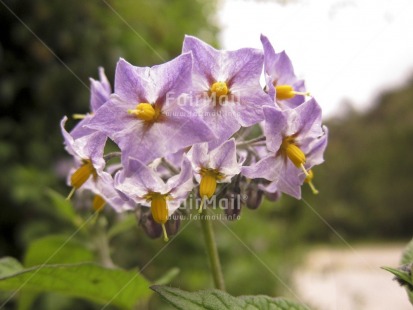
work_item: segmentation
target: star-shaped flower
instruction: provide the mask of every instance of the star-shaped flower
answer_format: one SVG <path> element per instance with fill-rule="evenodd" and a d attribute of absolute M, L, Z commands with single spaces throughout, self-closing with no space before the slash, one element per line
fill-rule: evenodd
<path fill-rule="evenodd" d="M 230 137 L 242 127 L 249 127 L 263 120 L 262 106 L 273 104 L 270 97 L 263 91 L 259 81 L 263 64 L 263 55 L 261 50 L 249 48 L 245 48 L 234 51 L 217 50 L 195 37 L 186 36 L 183 45 L 183 52 L 192 52 L 194 60 L 193 71 L 193 85 L 192 89 L 193 103 L 197 108 L 200 115 L 216 135 L 218 139 L 210 143 L 210 149 L 214 148 Z"/>
<path fill-rule="evenodd" d="M 266 138 L 266 144 L 269 154 L 259 161 L 251 166 L 242 168 L 242 174 L 249 178 L 263 178 L 272 182 L 271 187 L 274 192 L 276 189 L 299 199 L 301 198 L 301 186 L 305 179 L 309 174 L 309 170 L 314 166 L 323 162 L 323 155 L 327 142 L 327 128 L 321 125 L 321 110 L 315 99 L 311 99 L 296 108 L 282 111 L 274 107 L 265 107 L 264 112 L 265 118 L 264 131 Z"/>
<path fill-rule="evenodd" d="M 208 143 L 202 143 L 194 145 L 188 153 L 188 157 L 191 161 L 195 176 L 196 179 L 200 185 L 199 190 L 200 196 L 202 200 L 205 198 L 210 199 L 215 194 L 217 183 L 227 183 L 231 182 L 232 177 L 240 173 L 242 164 L 237 161 L 235 139 L 230 139 L 212 151 L 208 152 Z M 203 211 L 201 207 L 199 211 Z"/>
<path fill-rule="evenodd" d="M 192 190 L 193 186 L 192 177 L 192 170 L 190 162 L 185 157 L 182 163 L 181 170 L 179 174 L 172 177 L 165 183 L 156 172 L 141 161 L 137 159 L 129 158 L 129 169 L 121 171 L 115 175 L 115 188 L 122 192 L 135 202 L 144 206 L 150 206 L 153 218 L 157 223 L 161 224 L 164 232 L 164 239 L 167 240 L 166 230 L 164 225 L 168 219 L 186 198 L 188 192 Z"/>
<path fill-rule="evenodd" d="M 129 156 L 147 163 L 196 143 L 208 141 L 215 137 L 204 122 L 197 116 L 192 106 L 188 104 L 188 97 L 186 93 L 191 89 L 191 77 L 192 57 L 190 53 L 186 53 L 166 63 L 151 68 L 147 67 L 136 67 L 121 59 L 118 63 L 115 76 L 115 93 L 106 104 L 99 108 L 87 126 L 104 133 L 117 143 L 122 152 L 122 162 L 127 168 Z"/>
<path fill-rule="evenodd" d="M 94 131 L 86 135 L 82 135 L 76 139 L 64 128 L 68 117 L 64 117 L 61 122 L 61 129 L 64 140 L 65 148 L 70 155 L 72 155 L 75 161 L 77 169 L 71 174 L 70 180 L 70 184 L 73 188 L 71 193 L 69 194 L 68 199 L 73 195 L 75 191 L 81 187 L 91 176 L 96 182 L 98 176 L 102 174 L 105 167 L 105 162 L 103 158 L 104 148 L 107 137 L 102 133 Z"/>
<path fill-rule="evenodd" d="M 83 115 L 75 114 L 74 117 L 78 117 L 82 120 L 70 131 L 70 135 L 75 139 L 85 136 L 95 132 L 97 130 L 93 130 L 87 127 L 85 127 L 89 122 L 93 115 L 102 105 L 108 101 L 111 94 L 111 87 L 109 82 L 102 67 L 99 67 L 99 80 L 95 80 L 90 77 L 90 113 Z"/>
<path fill-rule="evenodd" d="M 264 53 L 264 70 L 268 94 L 283 108 L 293 108 L 301 104 L 305 101 L 305 96 L 310 94 L 305 91 L 304 81 L 297 79 L 290 59 L 284 51 L 280 53 L 275 53 L 275 50 L 266 36 L 261 35 L 261 41 L 263 45 Z"/>

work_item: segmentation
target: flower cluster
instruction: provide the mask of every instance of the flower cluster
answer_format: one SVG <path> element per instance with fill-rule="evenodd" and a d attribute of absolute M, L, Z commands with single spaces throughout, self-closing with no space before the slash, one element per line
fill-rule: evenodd
<path fill-rule="evenodd" d="M 243 193 L 244 199 L 225 213 L 234 215 L 240 211 L 240 202 L 254 209 L 258 207 L 263 197 L 274 200 L 284 193 L 300 199 L 302 183 L 309 183 L 314 193 L 318 193 L 312 182 L 314 166 L 323 163 L 323 153 L 327 144 L 327 129 L 321 125 L 321 108 L 305 89 L 304 82 L 296 77 L 290 60 L 285 52 L 276 53 L 266 36 L 261 36 L 263 49 L 244 48 L 235 51 L 217 50 L 195 37 L 185 36 L 182 54 L 169 62 L 151 67 L 136 67 L 121 58 L 117 64 L 113 91 L 103 70 L 99 70 L 100 80 L 91 80 L 90 115 L 74 115 L 81 120 L 69 133 L 65 128 L 66 116 L 61 123 L 66 150 L 74 157 L 76 164 L 69 177 L 69 183 L 72 188 L 69 198 L 80 188 L 94 192 L 93 208 L 99 212 L 106 203 L 118 211 L 134 210 L 143 215 L 140 222 L 150 236 L 156 237 L 175 233 L 177 224 L 169 224 L 168 220 L 195 187 L 200 203 L 198 207 L 201 212 L 213 198 Z M 259 83 L 263 70 L 266 86 Z"/>

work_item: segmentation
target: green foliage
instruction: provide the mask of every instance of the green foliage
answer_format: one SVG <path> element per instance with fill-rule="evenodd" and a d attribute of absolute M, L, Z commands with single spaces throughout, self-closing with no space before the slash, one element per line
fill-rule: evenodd
<path fill-rule="evenodd" d="M 413 306 L 413 238 L 407 246 L 402 255 L 401 262 L 402 266 L 398 268 L 386 267 L 381 267 L 385 270 L 395 275 L 395 280 L 401 285 L 405 287 L 409 300 Z"/>
<path fill-rule="evenodd" d="M 234 297 L 222 291 L 216 290 L 208 290 L 193 292 L 188 292 L 175 288 L 164 286 L 152 286 L 151 288 L 165 299 L 169 303 L 178 309 L 208 310 L 223 309 L 239 310 L 244 309 L 252 310 L 257 309 L 264 310 L 268 309 L 277 310 L 305 310 L 309 308 L 301 304 L 282 298 L 272 298 L 264 295 L 258 296 L 244 296 Z"/>
<path fill-rule="evenodd" d="M 36 292 L 56 292 L 65 295 L 85 298 L 101 304 L 113 304 L 123 309 L 130 309 L 139 301 L 143 301 L 150 296 L 149 283 L 140 275 L 135 271 L 126 271 L 118 269 L 108 269 L 95 264 L 86 263 L 82 264 L 51 265 L 37 266 L 11 273 L 10 269 L 8 275 L 0 277 L 0 289 L 9 291 Z M 6 258 L 0 261 L 0 266 L 4 263 L 10 268 L 12 258 Z"/>
<path fill-rule="evenodd" d="M 24 267 L 30 267 L 38 265 L 48 264 L 71 263 L 89 262 L 94 260 L 94 256 L 91 249 L 87 248 L 85 244 L 78 240 L 72 239 L 66 235 L 52 235 L 33 241 L 30 245 L 25 255 L 24 262 Z"/>

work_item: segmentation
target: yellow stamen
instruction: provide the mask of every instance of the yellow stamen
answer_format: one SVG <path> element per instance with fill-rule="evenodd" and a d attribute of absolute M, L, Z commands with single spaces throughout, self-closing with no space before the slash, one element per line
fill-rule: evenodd
<path fill-rule="evenodd" d="M 202 209 L 204 202 L 205 199 L 210 199 L 214 194 L 216 190 L 217 182 L 223 178 L 225 176 L 216 169 L 214 169 L 202 168 L 200 172 L 201 176 L 201 180 L 199 189 L 199 193 L 201 198 L 201 202 L 199 210 L 199 213 L 202 213 Z"/>
<path fill-rule="evenodd" d="M 308 92 L 300 92 L 294 91 L 293 87 L 290 85 L 277 85 L 276 87 L 275 85 L 276 93 L 276 99 L 279 100 L 283 100 L 290 99 L 296 96 L 296 95 L 309 96 L 310 96 L 310 93 Z"/>
<path fill-rule="evenodd" d="M 106 202 L 100 195 L 95 195 L 94 199 L 93 200 L 92 206 L 93 208 L 96 212 L 100 212 L 103 208 L 105 206 Z"/>
<path fill-rule="evenodd" d="M 167 222 L 168 218 L 168 211 L 166 201 L 166 196 L 159 193 L 153 193 L 149 195 L 148 194 L 148 199 L 151 199 L 151 212 L 154 220 L 159 224 L 161 224 L 163 232 L 164 238 L 165 243 L 169 240 L 167 234 L 166 229 L 164 224 Z"/>
<path fill-rule="evenodd" d="M 209 199 L 210 198 L 212 197 L 215 192 L 217 183 L 216 181 L 216 177 L 211 173 L 207 173 L 202 176 L 199 189 L 200 195 L 202 199 L 205 197 Z"/>
<path fill-rule="evenodd" d="M 297 168 L 302 168 L 301 166 L 306 163 L 306 159 L 305 155 L 301 149 L 295 144 L 295 140 L 293 136 L 288 136 L 283 139 L 280 149 L 283 155 L 288 157 L 293 163 Z"/>
<path fill-rule="evenodd" d="M 156 110 L 151 104 L 147 103 L 139 103 L 135 108 L 135 109 L 128 110 L 128 113 L 133 115 L 135 116 L 139 119 L 146 121 L 152 121 L 156 119 L 159 115 L 159 111 Z"/>
<path fill-rule="evenodd" d="M 213 83 L 210 89 L 210 91 L 211 95 L 215 94 L 217 100 L 219 100 L 222 96 L 226 96 L 229 92 L 227 84 L 224 82 L 216 82 L 214 83 Z"/>
<path fill-rule="evenodd" d="M 314 179 L 314 174 L 312 170 L 310 170 L 312 169 L 308 170 L 308 174 L 305 179 L 304 182 L 309 184 L 310 187 L 314 195 L 317 195 L 319 192 L 315 187 L 313 183 L 312 182 L 313 177 Z"/>
<path fill-rule="evenodd" d="M 87 115 L 85 114 L 74 114 L 73 113 L 72 118 L 78 120 L 85 119 Z"/>
<path fill-rule="evenodd" d="M 95 176 L 96 172 L 91 161 L 89 160 L 84 160 L 83 164 L 72 174 L 71 179 L 71 186 L 77 189 L 81 187 L 89 178 L 92 174 Z"/>

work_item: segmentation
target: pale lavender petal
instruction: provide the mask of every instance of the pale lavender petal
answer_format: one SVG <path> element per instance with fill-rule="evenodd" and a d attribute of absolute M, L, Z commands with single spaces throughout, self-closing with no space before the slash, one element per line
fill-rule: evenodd
<path fill-rule="evenodd" d="M 287 161 L 285 165 L 282 170 L 282 174 L 279 177 L 277 181 L 277 186 L 280 191 L 298 199 L 301 199 L 301 187 L 304 181 L 305 177 L 304 173 L 299 169 L 294 166 L 291 161 Z"/>
<path fill-rule="evenodd" d="M 181 166 L 184 155 L 186 153 L 187 149 L 188 148 L 182 148 L 182 149 L 174 153 L 173 153 L 166 155 L 165 159 L 171 164 L 176 167 L 180 167 Z"/>
<path fill-rule="evenodd" d="M 262 121 L 264 117 L 262 109 L 265 106 L 273 106 L 274 104 L 270 97 L 263 91 L 259 88 L 253 89 L 243 88 L 236 91 L 238 101 L 226 103 L 232 108 L 233 112 L 232 113 L 237 120 L 240 125 L 244 127 L 248 127 L 258 123 Z"/>
<path fill-rule="evenodd" d="M 75 139 L 81 138 L 81 137 L 89 135 L 97 131 L 87 127 L 86 126 L 92 117 L 92 114 L 86 114 L 85 118 L 78 122 L 74 128 L 70 131 L 70 135 Z"/>
<path fill-rule="evenodd" d="M 96 184 L 96 190 L 91 190 L 102 197 L 114 210 L 118 212 L 122 212 L 134 209 L 135 203 L 119 193 L 114 187 L 114 182 L 112 177 L 108 173 L 104 172 L 99 178 Z"/>
<path fill-rule="evenodd" d="M 274 107 L 264 107 L 263 111 L 265 119 L 264 130 L 264 134 L 266 138 L 266 143 L 267 147 L 271 152 L 276 153 L 279 149 L 281 145 L 283 137 L 283 132 L 287 125 L 287 120 L 285 116 L 285 112 L 281 111 Z"/>
<path fill-rule="evenodd" d="M 184 157 L 181 168 L 181 172 L 177 175 L 169 179 L 166 184 L 167 192 L 171 195 L 172 199 L 182 199 L 187 196 L 188 192 L 190 192 L 194 185 L 192 179 L 192 169 L 191 164 L 188 159 Z"/>
<path fill-rule="evenodd" d="M 190 53 L 185 53 L 172 60 L 161 65 L 155 66 L 150 69 L 150 73 L 153 80 L 153 87 L 156 87 L 156 94 L 157 100 L 164 102 L 169 96 L 174 100 L 182 93 L 191 91 L 192 54 Z"/>
<path fill-rule="evenodd" d="M 129 63 L 121 58 L 117 64 L 115 76 L 115 86 L 114 84 L 115 93 L 120 96 L 123 100 L 128 101 L 135 104 L 147 102 L 151 103 L 153 102 L 149 102 L 149 98 L 150 94 L 148 94 L 147 84 L 150 84 L 149 75 L 150 67 L 143 67 L 143 68 L 134 66 Z"/>
<path fill-rule="evenodd" d="M 252 179 L 259 178 L 263 178 L 272 181 L 278 178 L 281 166 L 282 166 L 282 162 L 275 157 L 271 155 L 265 158 L 264 158 L 251 166 L 245 166 L 241 168 L 241 173 L 246 177 Z"/>
<path fill-rule="evenodd" d="M 199 169 L 203 167 L 207 167 L 209 166 L 208 147 L 208 143 L 199 143 L 194 145 L 193 145 L 189 152 L 188 152 L 187 156 L 191 163 L 192 163 L 194 171 L 199 172 Z"/>
<path fill-rule="evenodd" d="M 100 80 L 98 81 L 91 78 L 90 77 L 91 88 L 90 103 L 91 107 L 91 111 L 94 112 L 108 100 L 111 93 L 111 87 L 109 82 L 102 67 L 99 67 L 99 74 Z"/>
<path fill-rule="evenodd" d="M 272 76 L 276 76 L 276 72 L 277 73 L 275 69 L 278 58 L 272 45 L 267 37 L 261 34 L 260 38 L 263 46 L 264 54 L 264 70 L 266 74 L 272 78 Z M 273 80 L 269 83 L 272 85 Z"/>
<path fill-rule="evenodd" d="M 236 154 L 236 147 L 234 139 L 230 139 L 222 144 L 217 148 L 210 152 L 210 168 L 216 169 L 221 173 L 228 177 L 231 177 L 239 173 L 240 173 L 240 165 L 237 161 Z"/>
<path fill-rule="evenodd" d="M 115 188 L 122 192 L 132 199 L 139 203 L 144 197 L 147 193 L 154 192 L 165 193 L 166 189 L 165 183 L 163 181 L 154 171 L 145 164 L 139 160 L 130 157 L 129 161 L 128 168 L 121 171 L 115 175 Z"/>
<path fill-rule="evenodd" d="M 70 155 L 75 156 L 76 154 L 75 150 L 73 148 L 74 141 L 73 137 L 69 134 L 65 128 L 65 125 L 68 119 L 66 116 L 64 116 L 60 123 L 61 132 L 63 136 L 65 148 Z"/>
<path fill-rule="evenodd" d="M 312 165 L 310 166 L 318 165 L 324 162 L 324 157 L 323 155 L 327 145 L 328 139 L 328 131 L 327 127 L 323 126 L 324 135 L 312 142 L 308 147 L 309 151 L 306 152 L 307 164 Z"/>
<path fill-rule="evenodd" d="M 221 70 L 228 78 L 227 83 L 231 90 L 235 85 L 240 84 L 251 87 L 257 87 L 261 88 L 259 84 L 259 79 L 262 72 L 264 57 L 262 51 L 258 49 L 248 48 L 243 48 L 235 51 L 226 51 L 221 53 Z"/>
<path fill-rule="evenodd" d="M 75 160 L 79 163 L 83 160 L 91 160 L 94 167 L 99 174 L 103 170 L 105 166 L 105 162 L 103 159 L 104 148 L 106 143 L 107 137 L 103 133 L 97 132 L 75 139 L 68 133 L 64 127 L 68 117 L 64 117 L 61 122 L 61 129 L 64 140 L 65 146 L 68 153 L 74 156 Z"/>
<path fill-rule="evenodd" d="M 322 116 L 322 112 L 320 107 L 314 98 L 310 98 L 310 99 L 301 105 L 296 108 L 296 109 L 300 116 L 300 121 L 301 125 L 299 130 L 301 135 L 316 134 L 321 135 Z"/>
<path fill-rule="evenodd" d="M 208 85 L 212 85 L 212 83 L 216 82 L 220 76 L 220 66 L 217 60 L 219 59 L 220 55 L 220 51 L 213 48 L 209 45 L 195 37 L 189 36 L 185 36 L 183 44 L 183 53 L 192 52 L 194 60 L 193 67 L 193 72 L 196 77 L 203 80 L 208 82 Z"/>

